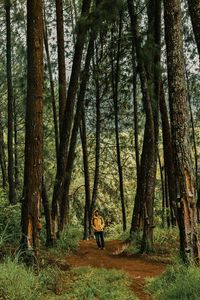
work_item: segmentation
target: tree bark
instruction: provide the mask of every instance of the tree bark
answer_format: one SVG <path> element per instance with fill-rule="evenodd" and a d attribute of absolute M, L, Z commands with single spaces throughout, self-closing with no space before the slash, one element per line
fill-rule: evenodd
<path fill-rule="evenodd" d="M 14 103 L 13 101 L 14 108 L 14 112 L 13 110 L 14 114 L 14 158 L 15 156 L 14 162 L 15 178 L 15 187 L 19 186 L 19 173 L 18 156 L 18 137 L 17 122 L 17 118 L 16 105 L 16 101 L 14 96 Z"/>
<path fill-rule="evenodd" d="M 75 158 L 75 154 L 77 138 L 78 130 L 80 125 L 81 117 L 85 102 L 85 96 L 87 84 L 89 77 L 90 64 L 94 51 L 94 42 L 95 36 L 91 36 L 88 46 L 86 56 L 84 69 L 81 77 L 82 77 L 80 88 L 78 96 L 76 111 L 75 117 L 70 144 L 68 157 L 66 169 L 64 186 L 61 205 L 60 210 L 61 213 L 60 218 L 60 230 L 62 230 L 64 226 L 68 222 L 67 217 L 68 214 L 67 209 L 69 206 L 69 190 L 70 186 L 74 160 Z"/>
<path fill-rule="evenodd" d="M 85 190 L 85 204 L 84 223 L 84 234 L 83 239 L 86 240 L 88 239 L 89 235 L 89 230 L 90 210 L 90 204 L 91 200 L 90 189 L 90 180 L 89 167 L 88 158 L 87 141 L 86 124 L 85 113 L 85 109 L 83 109 L 82 112 L 82 117 L 81 121 L 80 132 L 82 144 L 83 160 L 84 170 Z"/>
<path fill-rule="evenodd" d="M 94 61 L 93 65 L 95 82 L 96 100 L 96 136 L 95 157 L 95 164 L 94 179 L 92 197 L 90 209 L 89 229 L 89 233 L 91 236 L 91 225 L 92 217 L 98 193 L 99 178 L 100 160 L 100 144 L 101 124 L 101 114 L 100 105 L 101 99 L 100 94 L 100 90 L 99 71 L 100 73 L 99 67 L 99 63 L 98 46 L 96 46 L 96 64 Z"/>
<path fill-rule="evenodd" d="M 77 91 L 78 83 L 78 79 L 80 74 L 82 54 L 88 27 L 87 25 L 79 22 L 77 26 L 77 37 L 74 54 L 71 75 L 69 84 L 68 89 L 66 106 L 63 119 L 63 125 L 60 134 L 60 143 L 58 155 L 58 160 L 57 169 L 54 187 L 52 205 L 52 218 L 56 228 L 58 224 L 56 225 L 58 217 L 58 202 L 60 205 L 62 199 L 65 176 L 65 174 L 67 163 L 69 147 L 72 127 L 74 117 L 74 113 L 75 99 Z M 87 18 L 90 8 L 91 0 L 83 0 L 82 7 L 81 19 Z"/>
<path fill-rule="evenodd" d="M 122 23 L 122 12 L 120 12 L 119 25 L 119 29 L 117 46 L 116 61 L 116 66 L 114 66 L 114 61 L 115 57 L 112 57 L 112 64 L 111 62 L 112 70 L 112 84 L 113 100 L 114 108 L 115 126 L 116 146 L 117 158 L 118 172 L 119 178 L 119 182 L 120 196 L 122 213 L 122 217 L 123 231 L 127 230 L 126 229 L 126 210 L 125 206 L 124 189 L 123 176 L 123 172 L 121 160 L 121 153 L 120 148 L 119 133 L 118 112 L 119 112 L 118 103 L 118 89 L 120 73 L 120 61 L 121 43 Z"/>
<path fill-rule="evenodd" d="M 5 190 L 7 183 L 7 176 L 6 167 L 5 150 L 5 146 L 3 132 L 2 122 L 1 117 L 1 112 L 0 115 L 0 162 L 2 174 L 2 181 L 3 187 Z"/>
<path fill-rule="evenodd" d="M 38 255 L 39 245 L 39 238 L 38 233 L 40 229 L 38 225 L 39 223 L 42 188 L 43 166 L 43 25 L 42 4 L 42 0 L 27 0 L 27 82 L 26 118 L 25 131 L 25 158 L 24 181 L 24 198 L 22 202 L 22 230 L 21 247 L 25 250 L 34 250 L 36 256 Z"/>
<path fill-rule="evenodd" d="M 148 252 L 152 250 L 153 246 L 153 209 L 156 173 L 157 151 L 158 123 L 158 112 L 157 108 L 158 104 L 158 98 L 159 82 L 157 82 L 157 75 L 152 65 L 148 67 L 144 65 L 143 56 L 143 51 L 141 45 L 141 38 L 137 27 L 137 17 L 135 13 L 135 8 L 132 0 L 128 0 L 128 6 L 131 22 L 132 32 L 135 43 L 136 54 L 138 65 L 138 72 L 140 76 L 141 86 L 146 117 L 143 146 L 139 174 L 135 199 L 130 234 L 131 240 L 134 236 L 134 233 L 137 233 L 139 229 L 143 226 L 143 236 L 141 246 L 141 252 Z M 149 31 L 147 45 L 153 48 L 158 46 L 155 37 L 155 14 L 157 17 L 157 8 L 156 4 L 151 1 L 150 5 L 151 10 L 148 14 L 153 15 L 152 19 L 149 17 Z M 154 52 L 152 52 L 150 61 L 157 61 L 157 59 Z M 151 34 L 153 38 L 153 42 L 151 39 Z"/>
<path fill-rule="evenodd" d="M 46 246 L 50 246 L 53 245 L 53 240 L 51 230 L 51 216 L 49 204 L 48 199 L 45 183 L 43 178 L 42 183 L 42 203 L 44 210 L 46 225 Z"/>
<path fill-rule="evenodd" d="M 57 31 L 57 35 L 58 55 L 58 73 L 59 81 L 58 79 L 59 87 L 59 130 L 61 134 L 62 122 L 63 124 L 63 122 L 66 104 L 67 94 L 66 74 L 65 59 L 65 55 L 64 34 L 63 13 L 63 1 L 61 0 L 56 0 L 56 22 L 57 26 L 56 27 Z"/>
<path fill-rule="evenodd" d="M 185 73 L 184 57 L 183 50 L 183 42 L 181 20 L 181 5 L 179 0 L 164 0 L 165 39 L 166 40 L 167 56 L 168 77 L 169 93 L 170 113 L 172 133 L 172 143 L 174 151 L 175 159 L 176 176 L 178 180 L 178 191 L 179 199 L 178 204 L 180 240 L 180 250 L 183 261 L 189 264 L 195 261 L 199 261 L 200 253 L 197 229 L 197 219 L 194 184 L 194 175 L 193 175 L 189 136 L 188 119 L 189 115 Z"/>
<path fill-rule="evenodd" d="M 13 105 L 14 99 L 13 94 L 12 73 L 12 66 L 11 45 L 11 26 L 10 15 L 11 1 L 9 0 L 5 0 L 6 20 L 6 50 L 7 72 L 7 83 L 8 105 L 8 172 L 9 194 L 9 200 L 10 204 L 14 204 L 16 201 L 15 187 L 14 176 L 14 161 L 13 140 Z"/>
<path fill-rule="evenodd" d="M 189 11 L 191 19 L 196 42 L 198 50 L 199 56 L 200 59 L 200 1 L 198 0 L 188 0 L 188 3 Z"/>
<path fill-rule="evenodd" d="M 45 10 L 44 11 L 44 42 L 46 54 L 48 71 L 49 73 L 50 84 L 51 96 L 52 107 L 53 115 L 54 126 L 55 138 L 55 142 L 56 158 L 58 158 L 59 139 L 59 134 L 57 116 L 56 105 L 56 101 L 54 89 L 54 84 L 52 72 L 51 65 L 51 61 L 50 57 L 48 39 L 48 35 L 46 23 L 46 19 Z M 61 92 L 60 93 L 61 95 Z"/>
<path fill-rule="evenodd" d="M 176 187 L 177 180 L 175 174 L 174 158 L 172 145 L 171 134 L 171 130 L 169 122 L 168 113 L 165 98 L 163 87 L 163 84 L 161 84 L 160 99 L 160 104 L 159 102 L 160 108 L 162 127 L 163 144 L 164 156 L 164 164 L 166 172 L 167 189 L 169 193 L 170 213 L 171 219 L 171 223 L 174 227 L 175 226 L 177 221 L 177 211 L 176 200 L 177 196 Z"/>

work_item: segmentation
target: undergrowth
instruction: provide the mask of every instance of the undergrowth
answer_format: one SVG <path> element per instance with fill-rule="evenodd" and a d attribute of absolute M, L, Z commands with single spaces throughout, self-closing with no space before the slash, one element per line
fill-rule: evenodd
<path fill-rule="evenodd" d="M 193 266 L 187 267 L 180 263 L 173 266 L 168 267 L 166 271 L 158 278 L 150 279 L 147 280 L 147 288 L 149 292 L 153 294 L 153 299 L 158 300 L 200 300 L 200 276 L 199 267 Z"/>
<path fill-rule="evenodd" d="M 40 295 L 39 282 L 37 277 L 32 270 L 27 268 L 23 265 L 19 263 L 17 259 L 12 259 L 8 256 L 0 265 L 0 299 L 19 300 L 38 300 Z"/>
<path fill-rule="evenodd" d="M 106 299 L 113 300 L 137 300 L 130 289 L 130 279 L 123 272 L 116 270 L 110 270 L 87 267 L 81 267 L 73 269 L 69 271 L 63 271 L 55 266 L 49 266 L 39 271 L 28 267 L 23 264 L 17 259 L 13 259 L 8 256 L 0 265 L 0 299 L 19 300 L 42 300 L 47 299 L 56 300 L 60 299 L 61 300 L 108 300 Z"/>
<path fill-rule="evenodd" d="M 70 299 L 79 300 L 85 300 L 83 299 L 92 300 L 96 299 L 101 300 L 114 300 L 118 299 L 123 300 L 137 300 L 130 289 L 130 281 L 128 277 L 122 272 L 117 270 L 109 270 L 96 268 L 86 267 L 81 267 L 74 269 L 70 272 L 70 276 L 69 289 L 64 295 L 62 299 L 65 300 L 72 300 Z"/>
<path fill-rule="evenodd" d="M 81 240 L 82 234 L 82 230 L 78 227 L 73 225 L 69 225 L 62 231 L 59 238 L 56 243 L 55 247 L 51 249 L 51 252 L 57 252 L 66 253 L 74 252 L 78 249 L 79 241 Z"/>

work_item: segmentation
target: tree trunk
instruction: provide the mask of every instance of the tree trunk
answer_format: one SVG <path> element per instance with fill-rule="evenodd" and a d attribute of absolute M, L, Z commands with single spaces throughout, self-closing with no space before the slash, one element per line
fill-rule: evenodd
<path fill-rule="evenodd" d="M 14 145 L 15 163 L 15 169 L 14 167 L 15 173 L 15 185 L 16 187 L 19 186 L 19 173 L 18 156 L 18 137 L 17 122 L 17 118 L 16 105 L 15 96 L 14 98 L 14 103 L 13 101 L 14 107 L 14 112 L 13 110 L 14 114 L 14 143 L 15 141 Z"/>
<path fill-rule="evenodd" d="M 85 96 L 87 84 L 89 77 L 90 64 L 94 51 L 94 42 L 95 36 L 91 36 L 88 46 L 87 52 L 86 56 L 84 69 L 81 77 L 82 77 L 78 98 L 75 117 L 70 144 L 68 157 L 66 169 L 64 186 L 61 205 L 60 210 L 61 213 L 60 218 L 60 230 L 62 230 L 64 226 L 68 222 L 67 218 L 69 205 L 69 190 L 70 186 L 74 160 L 75 158 L 75 154 L 77 138 L 78 131 L 80 124 L 81 117 L 85 102 Z"/>
<path fill-rule="evenodd" d="M 77 37 L 74 54 L 71 75 L 69 84 L 68 89 L 66 106 L 63 119 L 63 125 L 60 134 L 60 144 L 58 156 L 58 160 L 56 176 L 54 186 L 52 205 L 52 220 L 57 228 L 58 212 L 58 202 L 60 205 L 62 199 L 65 176 L 66 169 L 67 163 L 70 140 L 72 127 L 74 116 L 74 112 L 75 100 L 77 91 L 78 83 L 78 79 L 80 74 L 82 54 L 88 27 L 87 23 L 79 22 L 77 26 Z M 82 6 L 81 21 L 83 18 L 87 18 L 89 12 L 91 0 L 83 0 Z M 55 232 L 52 233 L 55 234 Z"/>
<path fill-rule="evenodd" d="M 48 199 L 45 183 L 43 178 L 42 183 L 42 203 L 44 210 L 46 225 L 46 246 L 50 246 L 53 245 L 53 240 L 51 230 L 51 216 L 49 204 Z"/>
<path fill-rule="evenodd" d="M 165 186 L 166 188 L 165 183 L 165 177 L 163 175 L 163 168 L 160 157 L 159 152 L 158 154 L 158 158 L 160 173 L 161 186 L 162 194 L 162 217 L 161 215 L 162 221 L 162 225 L 163 229 L 165 227 L 166 211 L 166 193 Z"/>
<path fill-rule="evenodd" d="M 122 23 L 122 12 L 120 12 L 120 13 L 118 40 L 116 58 L 116 66 L 114 66 L 114 57 L 110 58 L 112 59 L 112 64 L 111 62 L 112 68 L 112 86 L 113 98 L 114 108 L 115 126 L 116 146 L 117 157 L 117 161 L 119 178 L 119 184 L 120 194 L 122 213 L 122 217 L 123 231 L 127 230 L 126 229 L 126 212 L 124 194 L 123 172 L 122 168 L 121 157 L 120 145 L 119 136 L 118 111 L 119 113 L 118 102 L 118 89 L 120 73 L 120 61 L 121 43 Z"/>
<path fill-rule="evenodd" d="M 52 107 L 54 124 L 55 140 L 55 145 L 56 155 L 56 159 L 58 156 L 59 138 L 58 124 L 57 117 L 56 105 L 56 101 L 54 89 L 54 84 L 52 72 L 51 65 L 50 55 L 49 50 L 48 39 L 48 35 L 46 23 L 46 19 L 45 10 L 44 11 L 44 42 L 46 54 L 48 71 L 49 73 L 50 84 L 51 96 Z"/>
<path fill-rule="evenodd" d="M 24 181 L 24 198 L 22 202 L 22 230 L 21 247 L 25 250 L 33 249 L 36 256 L 38 255 L 39 243 L 39 238 L 38 233 L 40 229 L 38 225 L 39 223 L 42 188 L 43 166 L 43 27 L 42 4 L 42 0 L 27 0 L 27 82 L 27 90 L 26 113 L 25 136 L 25 158 Z"/>
<path fill-rule="evenodd" d="M 192 23 L 194 35 L 195 35 L 195 38 L 197 45 L 199 56 L 200 58 L 200 1 L 198 0 L 188 0 L 188 3 L 189 11 Z"/>
<path fill-rule="evenodd" d="M 136 169 L 136 173 L 137 179 L 139 176 L 139 171 L 140 165 L 139 152 L 138 133 L 138 113 L 137 94 L 137 79 L 136 62 L 136 58 L 133 52 L 135 52 L 133 47 L 134 47 L 133 41 L 132 42 L 132 53 L 133 77 L 133 98 L 134 116 L 134 135 L 135 153 Z M 133 37 L 132 36 L 132 41 L 133 39 Z"/>
<path fill-rule="evenodd" d="M 90 204 L 91 200 L 90 191 L 90 181 L 89 166 L 88 159 L 87 140 L 86 126 L 85 113 L 85 109 L 83 109 L 82 113 L 82 117 L 80 131 L 81 139 L 82 143 L 83 161 L 84 169 L 85 189 L 85 204 L 84 223 L 84 240 L 87 240 L 89 236 L 89 231 L 90 211 Z"/>
<path fill-rule="evenodd" d="M 6 188 L 7 180 L 6 166 L 5 151 L 5 145 L 4 141 L 3 130 L 1 118 L 1 112 L 0 115 L 0 162 L 2 174 L 2 182 L 4 190 Z"/>
<path fill-rule="evenodd" d="M 14 176 L 14 163 L 13 142 L 13 103 L 14 99 L 13 95 L 12 74 L 12 67 L 11 46 L 11 29 L 10 12 L 11 4 L 10 0 L 5 0 L 6 20 L 6 48 L 7 70 L 7 83 L 8 105 L 8 172 L 9 194 L 9 200 L 10 204 L 14 204 L 16 201 L 15 187 Z"/>
<path fill-rule="evenodd" d="M 158 125 L 158 112 L 157 108 L 158 104 L 158 97 L 159 84 L 156 72 L 152 64 L 148 67 L 144 65 L 143 57 L 143 53 L 141 45 L 141 38 L 138 31 L 137 20 L 134 5 L 132 0 L 128 0 L 128 6 L 131 22 L 132 32 L 135 43 L 136 54 L 138 65 L 138 72 L 140 76 L 141 86 L 146 117 L 143 146 L 139 174 L 135 199 L 130 234 L 131 240 L 136 232 L 137 233 L 139 228 L 143 225 L 143 237 L 141 247 L 141 252 L 148 252 L 152 250 L 153 246 L 153 209 L 156 173 L 157 151 Z M 147 45 L 155 49 L 155 47 L 159 47 L 155 38 L 156 27 L 154 27 L 156 23 L 154 17 L 159 17 L 156 4 L 152 1 L 150 4 L 151 10 L 148 15 L 151 13 L 152 18 L 149 18 L 149 31 Z M 150 61 L 154 62 L 157 61 L 156 52 L 150 53 L 151 57 Z"/>
<path fill-rule="evenodd" d="M 95 164 L 94 179 L 92 197 L 90 209 L 89 231 L 90 236 L 91 234 L 91 225 L 92 217 L 94 209 L 96 202 L 98 191 L 99 179 L 100 159 L 100 142 L 101 124 L 101 120 L 100 101 L 101 101 L 100 96 L 100 91 L 99 72 L 100 72 L 99 67 L 99 63 L 98 48 L 96 48 L 96 65 L 94 62 L 93 65 L 95 81 L 96 101 L 96 137 L 95 156 Z"/>
<path fill-rule="evenodd" d="M 174 151 L 175 159 L 176 176 L 178 180 L 178 207 L 179 219 L 178 217 L 180 236 L 180 251 L 184 262 L 191 263 L 195 260 L 199 262 L 200 253 L 197 230 L 197 219 L 194 184 L 194 175 L 193 175 L 189 136 L 188 119 L 189 115 L 185 73 L 184 58 L 182 41 L 183 43 L 181 20 L 181 6 L 179 0 L 164 0 L 165 37 L 167 50 L 168 83 L 169 87 L 169 93 L 170 113 L 172 133 L 172 143 Z"/>
<path fill-rule="evenodd" d="M 200 185 L 198 173 L 198 158 L 196 141 L 195 132 L 195 128 L 193 114 L 192 108 L 191 97 L 189 87 L 189 80 L 187 70 L 186 72 L 187 81 L 188 95 L 189 110 L 190 114 L 191 126 L 193 145 L 194 154 L 195 166 L 195 185 L 197 192 L 197 201 L 196 205 L 197 209 L 197 218 L 199 224 L 200 222 L 200 195 L 199 193 L 200 189 Z"/>
<path fill-rule="evenodd" d="M 57 26 L 56 27 L 57 31 L 57 35 L 58 55 L 58 73 L 59 81 L 58 79 L 59 87 L 59 130 L 61 134 L 62 122 L 63 124 L 63 122 L 66 104 L 67 94 L 66 76 L 65 57 L 64 33 L 63 14 L 63 1 L 61 0 L 56 0 L 56 21 Z"/>
<path fill-rule="evenodd" d="M 163 85 L 161 85 L 160 98 L 160 109 L 162 125 L 163 148 L 164 154 L 164 163 L 166 172 L 167 188 L 167 189 L 169 193 L 170 213 L 171 217 L 171 223 L 174 227 L 176 225 L 177 215 L 176 199 L 177 195 L 176 190 L 176 186 L 177 180 L 175 174 L 174 158 L 171 137 L 171 130 L 168 117 L 168 113 L 165 98 L 163 87 Z"/>

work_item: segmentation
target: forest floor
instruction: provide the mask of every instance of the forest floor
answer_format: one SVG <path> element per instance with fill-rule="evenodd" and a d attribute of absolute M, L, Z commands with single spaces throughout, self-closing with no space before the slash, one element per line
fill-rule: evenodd
<path fill-rule="evenodd" d="M 76 254 L 72 254 L 66 258 L 68 263 L 71 267 L 88 266 L 100 268 L 113 269 L 118 269 L 123 271 L 128 274 L 132 281 L 131 288 L 136 296 L 141 300 L 150 300 L 151 296 L 145 293 L 144 288 L 145 277 L 155 277 L 160 275 L 166 268 L 167 262 L 164 257 L 160 257 L 143 255 L 133 255 L 129 256 L 124 254 L 123 251 L 126 246 L 127 245 L 117 240 L 111 241 L 107 241 L 105 250 L 99 250 L 96 245 L 95 240 L 90 240 L 88 241 L 80 241 L 79 249 Z"/>

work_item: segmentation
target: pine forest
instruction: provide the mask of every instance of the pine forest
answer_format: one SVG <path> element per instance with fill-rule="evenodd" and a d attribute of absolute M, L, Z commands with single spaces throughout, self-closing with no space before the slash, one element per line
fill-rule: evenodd
<path fill-rule="evenodd" d="M 200 300 L 200 86 L 200 0 L 14 0 L 0 0 L 0 210 L 0 299 L 19 300 L 163 300 Z"/>

